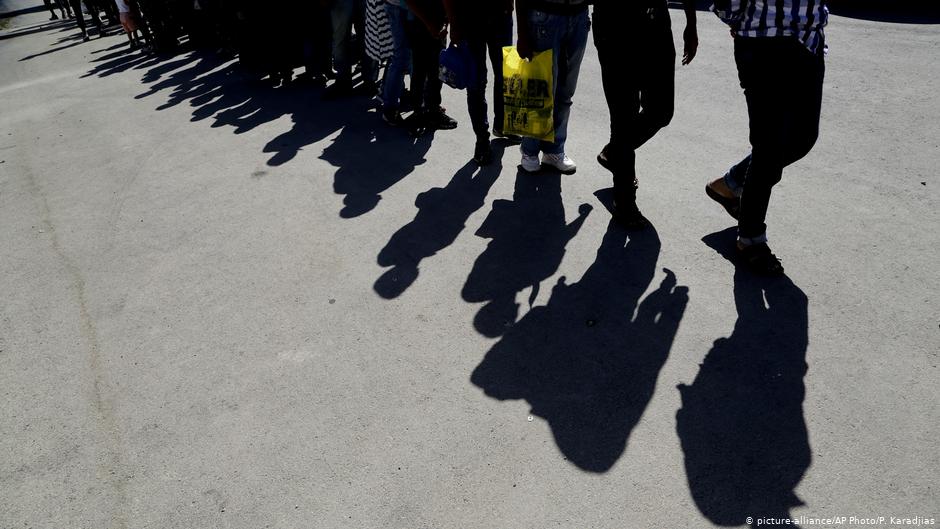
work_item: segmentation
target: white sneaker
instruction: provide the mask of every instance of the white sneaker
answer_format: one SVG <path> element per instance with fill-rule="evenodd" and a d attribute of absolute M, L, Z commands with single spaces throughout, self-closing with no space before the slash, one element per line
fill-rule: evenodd
<path fill-rule="evenodd" d="M 521 167 L 527 172 L 531 173 L 538 172 L 541 168 L 541 164 L 538 155 L 528 155 L 524 153 L 522 155 Z"/>
<path fill-rule="evenodd" d="M 564 153 L 554 154 L 545 153 L 542 158 L 542 164 L 553 167 L 563 174 L 569 175 L 575 173 L 577 168 L 576 164 L 566 155 Z"/>

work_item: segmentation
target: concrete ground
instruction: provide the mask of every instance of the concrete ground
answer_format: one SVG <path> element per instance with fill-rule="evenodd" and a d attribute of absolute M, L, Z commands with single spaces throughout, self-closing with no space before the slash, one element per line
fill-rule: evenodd
<path fill-rule="evenodd" d="M 811 154 L 787 170 L 769 211 L 771 243 L 789 271 L 787 280 L 759 281 L 725 259 L 733 223 L 703 195 L 703 184 L 741 157 L 748 147 L 745 109 L 725 28 L 708 13 L 700 13 L 701 52 L 692 65 L 678 68 L 676 119 L 640 152 L 641 206 L 656 229 L 631 235 L 611 226 L 602 201 L 610 177 L 592 160 L 607 136 L 607 117 L 595 51 L 589 48 L 573 110 L 568 152 L 581 166 L 576 176 L 517 176 L 518 150 L 498 145 L 501 163 L 480 172 L 468 162 L 473 140 L 461 93 L 445 89 L 445 103 L 462 127 L 414 141 L 383 125 L 365 99 L 324 104 L 312 88 L 263 86 L 211 53 L 158 58 L 128 53 L 120 35 L 80 43 L 72 25 L 47 25 L 47 13 L 31 11 L 7 19 L 0 49 L 0 528 L 666 528 L 758 525 L 758 518 L 791 516 L 804 527 L 902 527 L 890 517 L 940 523 L 938 385 L 940 252 L 939 26 L 832 16 L 821 139 Z M 4 2 L 6 12 L 33 5 L 17 0 Z M 681 35 L 681 13 L 673 12 L 677 40 Z"/>

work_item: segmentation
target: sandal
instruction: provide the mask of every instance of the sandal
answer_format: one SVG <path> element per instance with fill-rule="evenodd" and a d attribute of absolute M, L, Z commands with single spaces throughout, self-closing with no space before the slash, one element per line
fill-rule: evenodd
<path fill-rule="evenodd" d="M 706 184 L 705 190 L 708 197 L 709 197 L 722 206 L 730 216 L 736 220 L 739 220 L 740 206 L 740 199 L 736 197 L 731 198 L 722 195 L 713 189 L 710 184 Z"/>
<path fill-rule="evenodd" d="M 745 246 L 738 246 L 738 255 L 751 270 L 760 275 L 771 276 L 780 276 L 784 274 L 784 269 L 780 261 L 771 251 L 766 243 L 758 243 Z"/>

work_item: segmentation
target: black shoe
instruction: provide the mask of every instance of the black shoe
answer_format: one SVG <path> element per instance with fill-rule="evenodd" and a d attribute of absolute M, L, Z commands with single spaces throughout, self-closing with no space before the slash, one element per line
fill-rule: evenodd
<path fill-rule="evenodd" d="M 438 108 L 438 109 L 426 111 L 424 114 L 424 121 L 428 128 L 439 130 L 450 130 L 455 129 L 458 125 L 457 121 L 447 115 L 444 108 Z"/>
<path fill-rule="evenodd" d="M 424 114 L 420 112 L 413 112 L 408 117 L 403 120 L 403 125 L 411 136 L 416 138 L 421 136 L 429 130 Z"/>
<path fill-rule="evenodd" d="M 600 165 L 609 171 L 614 172 L 618 169 L 618 166 L 613 149 L 610 144 L 607 144 L 597 156 L 597 160 Z"/>
<path fill-rule="evenodd" d="M 60 19 L 59 18 L 59 17 L 53 13 L 49 20 L 51 21 Z"/>
<path fill-rule="evenodd" d="M 615 189 L 613 203 L 613 215 L 618 224 L 629 230 L 636 230 L 648 227 L 650 223 L 643 215 L 640 211 L 636 203 L 636 197 L 637 183 L 635 179 L 633 186 L 627 189 Z"/>
<path fill-rule="evenodd" d="M 737 249 L 738 255 L 744 262 L 754 273 L 765 276 L 782 276 L 784 273 L 784 269 L 780 261 L 771 251 L 766 243 L 759 243 L 743 246 L 739 244 Z"/>
<path fill-rule="evenodd" d="M 489 165 L 493 159 L 493 152 L 489 140 L 481 140 L 483 139 L 477 141 L 474 150 L 473 159 L 478 165 L 482 166 Z"/>
<path fill-rule="evenodd" d="M 90 41 L 90 37 L 89 37 L 86 32 L 82 37 L 83 42 L 88 42 Z"/>
<path fill-rule="evenodd" d="M 398 127 L 403 126 L 405 122 L 400 113 L 396 110 L 382 110 L 382 119 L 389 125 L 394 127 Z"/>

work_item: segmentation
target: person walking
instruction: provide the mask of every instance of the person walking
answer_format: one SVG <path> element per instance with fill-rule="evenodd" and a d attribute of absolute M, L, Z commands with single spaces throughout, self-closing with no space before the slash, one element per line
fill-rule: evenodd
<path fill-rule="evenodd" d="M 716 2 L 715 12 L 731 29 L 734 40 L 734 52 L 740 83 L 744 91 L 749 117 L 751 152 L 723 176 L 707 184 L 706 193 L 738 221 L 737 252 L 742 261 L 757 273 L 769 275 L 783 275 L 783 265 L 768 247 L 766 219 L 772 189 L 781 179 L 784 168 L 808 154 L 818 137 L 825 64 L 824 59 L 826 48 L 824 29 L 828 22 L 827 0 L 778 0 L 775 5 L 755 0 L 724 0 Z"/>
<path fill-rule="evenodd" d="M 603 86 L 610 113 L 610 139 L 597 158 L 599 163 L 613 174 L 614 194 L 614 218 L 626 228 L 643 228 L 649 224 L 635 203 L 638 183 L 635 167 L 635 151 L 671 122 L 674 110 L 675 63 L 676 55 L 667 0 L 595 0 L 593 19 L 594 40 L 601 68 Z M 683 34 L 684 46 L 682 64 L 687 65 L 695 58 L 698 46 L 695 0 L 683 0 L 686 24 Z"/>

